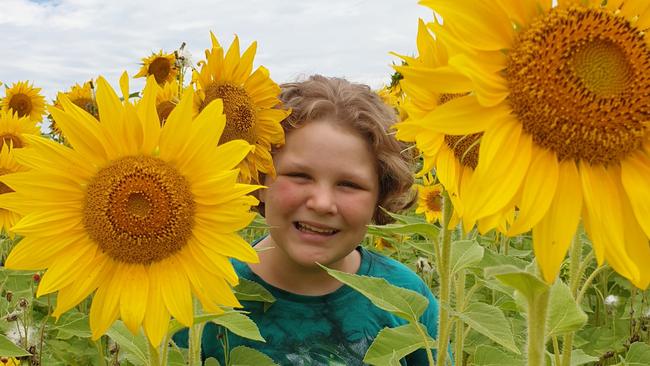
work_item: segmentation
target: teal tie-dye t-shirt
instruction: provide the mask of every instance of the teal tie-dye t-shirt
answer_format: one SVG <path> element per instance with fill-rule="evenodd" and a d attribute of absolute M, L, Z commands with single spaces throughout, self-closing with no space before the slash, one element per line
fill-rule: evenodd
<path fill-rule="evenodd" d="M 395 327 L 406 324 L 406 321 L 376 307 L 365 297 L 348 286 L 343 286 L 334 292 L 323 296 L 308 296 L 293 294 L 270 285 L 252 272 L 246 264 L 234 260 L 235 268 L 240 277 L 259 283 L 271 292 L 277 301 L 265 310 L 263 302 L 243 301 L 244 310 L 250 312 L 249 316 L 257 325 L 266 342 L 259 342 L 243 338 L 227 331 L 230 349 L 241 345 L 257 349 L 269 356 L 280 365 L 302 366 L 335 365 L 347 366 L 364 365 L 362 361 L 367 350 L 380 330 L 386 327 Z M 425 296 L 430 304 L 419 321 L 427 327 L 429 334 L 433 339 L 437 336 L 438 303 L 425 283 L 412 271 L 400 262 L 360 247 L 361 264 L 357 274 L 386 279 L 390 284 L 413 290 Z M 210 322 L 205 327 L 202 342 L 203 358 L 214 357 L 223 365 L 223 328 Z M 418 350 L 401 361 L 403 365 L 428 365 L 425 350 Z M 180 346 L 187 346 L 187 331 L 173 337 Z"/>

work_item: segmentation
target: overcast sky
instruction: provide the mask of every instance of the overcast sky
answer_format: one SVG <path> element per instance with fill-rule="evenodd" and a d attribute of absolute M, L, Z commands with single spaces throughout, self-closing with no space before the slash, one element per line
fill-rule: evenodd
<path fill-rule="evenodd" d="M 305 75 L 319 73 L 330 76 L 339 76 L 378 87 L 388 82 L 392 70 L 389 65 L 398 59 L 388 53 L 414 54 L 418 18 L 431 19 L 431 11 L 411 0 L 161 0 L 0 0 L 0 33 L 2 41 L 2 54 L 0 58 L 0 81 L 7 84 L 28 79 L 41 89 L 49 101 L 60 91 L 68 90 L 71 85 L 102 75 L 115 87 L 122 71 L 126 69 L 132 77 L 138 70 L 142 58 L 158 50 L 172 51 L 185 42 L 195 62 L 203 58 L 205 49 L 210 46 L 209 30 L 213 31 L 223 46 L 227 47 L 237 33 L 243 51 L 255 39 L 259 44 L 254 66 L 265 65 L 276 82 L 290 81 Z M 131 90 L 142 88 L 142 79 L 131 80 Z"/>

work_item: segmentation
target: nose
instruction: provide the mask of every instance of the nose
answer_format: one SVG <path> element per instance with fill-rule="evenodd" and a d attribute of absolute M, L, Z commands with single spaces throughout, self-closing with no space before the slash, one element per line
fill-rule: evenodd
<path fill-rule="evenodd" d="M 306 207 L 311 210 L 319 214 L 325 215 L 337 213 L 337 206 L 336 202 L 335 193 L 331 188 L 320 185 L 313 185 L 310 191 L 309 196 L 306 202 Z"/>

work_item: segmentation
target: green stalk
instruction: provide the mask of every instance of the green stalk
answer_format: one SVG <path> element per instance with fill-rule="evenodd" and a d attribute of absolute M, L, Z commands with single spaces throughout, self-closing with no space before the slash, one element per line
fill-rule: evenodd
<path fill-rule="evenodd" d="M 569 256 L 570 263 L 569 282 L 571 293 L 575 299 L 577 295 L 579 285 L 583 276 L 581 263 L 582 259 L 581 257 L 582 253 L 582 242 L 580 239 L 580 230 L 576 230 L 576 232 L 572 244 Z M 562 358 L 562 363 L 557 363 L 557 365 L 570 366 L 571 362 L 572 344 L 575 332 L 570 332 L 563 337 Z"/>
<path fill-rule="evenodd" d="M 99 365 L 97 366 L 105 366 L 107 365 L 104 352 L 104 347 L 102 343 L 102 340 L 103 336 L 93 342 L 94 343 L 98 351 Z"/>
<path fill-rule="evenodd" d="M 201 357 L 201 345 L 203 329 L 205 325 L 204 321 L 199 323 L 195 323 L 189 330 L 188 359 L 188 366 L 200 366 L 202 362 Z M 193 299 L 194 307 L 194 314 L 195 318 L 200 312 L 200 307 L 197 299 L 195 298 Z"/>
<path fill-rule="evenodd" d="M 160 366 L 161 364 L 159 355 L 158 348 L 154 347 L 147 339 L 147 341 L 149 352 L 149 365 L 152 366 Z"/>
<path fill-rule="evenodd" d="M 442 366 L 446 365 L 447 357 L 447 346 L 449 342 L 451 323 L 450 313 L 451 283 L 450 263 L 451 259 L 451 233 L 448 227 L 453 208 L 451 201 L 447 192 L 443 191 L 443 200 L 442 225 L 439 256 L 437 259 L 437 268 L 439 275 L 440 282 L 439 299 L 440 305 L 439 320 L 437 360 L 436 364 Z"/>
<path fill-rule="evenodd" d="M 165 366 L 168 362 L 169 347 L 170 339 L 170 334 L 168 333 L 164 336 L 162 344 L 163 345 L 162 350 L 162 354 L 161 365 Z"/>
<path fill-rule="evenodd" d="M 548 309 L 550 291 L 548 289 L 542 293 L 534 296 L 528 304 L 528 317 L 527 321 L 528 325 L 528 343 L 527 347 L 528 357 L 528 366 L 545 366 L 545 332 Z"/>
<path fill-rule="evenodd" d="M 466 272 L 463 268 L 457 275 L 456 280 L 456 288 L 455 292 L 456 296 L 456 311 L 460 312 L 464 312 L 465 302 L 465 292 Z M 454 353 L 456 358 L 459 365 L 462 365 L 464 348 L 464 324 L 461 319 L 457 319 L 455 329 L 455 349 Z"/>

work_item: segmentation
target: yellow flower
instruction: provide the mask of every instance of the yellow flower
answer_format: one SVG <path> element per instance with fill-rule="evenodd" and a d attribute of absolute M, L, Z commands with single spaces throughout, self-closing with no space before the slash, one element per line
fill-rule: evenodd
<path fill-rule="evenodd" d="M 393 84 L 383 87 L 376 92 L 384 102 L 388 105 L 394 108 L 397 113 L 399 117 L 399 121 L 402 121 L 408 118 L 408 113 L 403 106 L 405 99 L 405 95 L 401 88 L 400 83 L 401 76 L 393 76 L 393 79 L 396 80 Z M 396 71 L 395 75 L 400 75 Z"/>
<path fill-rule="evenodd" d="M 82 86 L 77 83 L 67 92 L 58 94 L 53 106 L 53 108 L 63 109 L 60 99 L 61 95 L 65 95 L 70 101 L 98 119 L 99 117 L 97 106 L 93 90 L 93 81 L 87 81 Z M 50 119 L 50 130 L 59 135 L 61 135 L 61 131 L 52 117 Z"/>
<path fill-rule="evenodd" d="M 213 100 L 219 98 L 223 100 L 227 123 L 220 144 L 235 139 L 243 139 L 254 145 L 255 149 L 239 167 L 241 171 L 242 182 L 258 182 L 258 171 L 274 176 L 275 172 L 270 152 L 271 148 L 284 143 L 284 133 L 280 123 L 290 112 L 278 108 L 280 88 L 270 79 L 268 70 L 261 65 L 252 73 L 253 61 L 257 47 L 255 42 L 240 56 L 239 40 L 236 36 L 226 54 L 214 35 L 211 32 L 212 48 L 206 51 L 206 61 L 201 63 L 201 70 L 194 72 L 193 79 L 197 86 L 197 97 L 195 101 L 197 109 L 201 110 Z"/>
<path fill-rule="evenodd" d="M 161 49 L 158 53 L 154 53 L 150 56 L 142 59 L 143 63 L 141 69 L 133 78 L 154 76 L 156 81 L 159 85 L 163 85 L 166 82 L 171 82 L 175 80 L 178 74 L 178 69 L 176 65 L 176 57 L 174 53 L 165 54 Z"/>
<path fill-rule="evenodd" d="M 422 176 L 435 169 L 437 178 L 446 189 L 454 207 L 453 217 L 450 223 L 453 227 L 463 215 L 463 194 L 472 184 L 474 170 L 477 164 L 481 133 L 475 133 L 467 135 L 447 135 L 432 127 L 431 114 L 438 107 L 466 94 L 465 90 L 470 84 L 470 80 L 461 75 L 450 74 L 449 70 L 447 49 L 444 45 L 434 40 L 423 21 L 419 20 L 417 43 L 419 53 L 417 57 L 400 56 L 404 61 L 404 65 L 394 67 L 402 76 L 400 85 L 406 97 L 401 107 L 409 117 L 394 126 L 397 130 L 396 139 L 415 143 L 423 158 L 423 167 L 417 176 Z M 512 215 L 513 209 L 512 205 L 492 215 L 478 219 L 479 232 L 486 232 L 495 227 L 505 233 L 507 220 Z M 437 92 L 421 81 L 423 76 L 437 80 L 453 77 L 453 86 L 461 89 L 456 90 L 452 89 L 445 92 Z M 465 219 L 463 223 L 466 231 L 469 231 L 477 220 Z"/>
<path fill-rule="evenodd" d="M 0 151 L 0 176 L 16 172 L 27 170 L 16 162 L 10 149 L 11 142 L 8 144 L 2 144 Z M 0 207 L 0 230 L 8 233 L 12 238 L 14 234 L 8 230 L 13 227 L 20 217 L 17 213 Z M 5 184 L 0 182 L 0 195 L 12 192 L 14 191 Z"/>
<path fill-rule="evenodd" d="M 28 117 L 31 121 L 40 122 L 45 110 L 45 99 L 40 93 L 41 88 L 35 88 L 27 81 L 21 81 L 23 82 L 14 83 L 12 87 L 6 89 L 6 93 L 5 97 L 2 101 L 2 111 L 11 111 L 18 114 L 19 117 Z"/>
<path fill-rule="evenodd" d="M 532 229 L 535 253 L 546 281 L 553 282 L 581 218 L 590 237 L 599 263 L 608 262 L 611 267 L 641 289 L 650 285 L 650 244 L 650 132 L 648 122 L 648 107 L 650 103 L 650 40 L 645 32 L 650 24 L 650 12 L 645 1 L 599 1 L 559 1 L 554 8 L 550 0 L 503 0 L 490 2 L 423 0 L 422 4 L 429 6 L 442 16 L 444 23 L 435 30 L 440 40 L 453 50 L 447 69 L 421 76 L 419 84 L 439 92 L 472 93 L 446 103 L 430 114 L 429 129 L 457 135 L 481 133 L 479 156 L 472 184 L 462 198 L 464 204 L 463 217 L 472 220 L 490 216 L 502 210 L 514 201 L 520 212 L 507 233 L 515 235 Z M 456 71 L 472 84 L 459 88 Z M 434 75 L 448 75 L 435 79 L 428 79 Z"/>
<path fill-rule="evenodd" d="M 122 102 L 104 78 L 97 79 L 97 98 L 99 122 L 62 95 L 61 100 L 64 110 L 52 109 L 52 113 L 72 148 L 36 136 L 24 136 L 31 143 L 28 148 L 15 151 L 16 159 L 31 171 L 0 176 L 0 180 L 16 192 L 0 195 L 0 207 L 15 211 L 24 216 L 12 229 L 25 238 L 11 251 L 6 261 L 7 268 L 29 270 L 47 269 L 39 284 L 37 296 L 58 291 L 57 306 L 53 314 L 58 317 L 94 292 L 90 313 L 90 324 L 94 338 L 100 337 L 119 316 L 133 333 L 142 325 L 151 343 L 158 346 L 167 331 L 170 315 L 189 327 L 193 321 L 192 294 L 196 295 L 207 312 L 221 312 L 220 305 L 235 307 L 240 305 L 230 289 L 238 280 L 228 258 L 232 257 L 248 262 L 259 260 L 251 246 L 237 235 L 256 215 L 249 210 L 258 200 L 247 194 L 259 187 L 237 183 L 236 166 L 253 147 L 240 139 L 215 147 L 225 125 L 221 102 L 210 103 L 193 121 L 193 93 L 186 93 L 162 128 L 155 107 L 156 93 L 159 87 L 151 76 L 148 80 L 142 100 L 135 106 L 128 101 Z M 121 78 L 122 94 L 128 96 L 128 75 Z"/>
<path fill-rule="evenodd" d="M 35 121 L 30 120 L 28 117 L 18 117 L 18 114 L 10 111 L 0 111 L 0 147 L 10 143 L 12 148 L 20 148 L 25 147 L 28 143 L 24 134 L 32 134 L 36 135 L 40 133 Z"/>
<path fill-rule="evenodd" d="M 376 236 L 374 240 L 374 245 L 376 249 L 382 251 L 394 248 L 391 242 L 385 238 L 380 236 Z"/>
<path fill-rule="evenodd" d="M 437 222 L 442 217 L 442 195 L 443 189 L 441 184 L 434 184 L 434 180 L 430 175 L 426 175 L 423 180 L 424 181 L 422 185 L 418 184 L 416 185 L 418 192 L 418 205 L 416 209 L 416 213 L 424 213 L 427 222 L 432 223 Z"/>
<path fill-rule="evenodd" d="M 162 124 L 164 124 L 166 120 L 174 109 L 178 104 L 180 100 L 179 91 L 179 84 L 175 79 L 174 81 L 165 83 L 162 88 L 157 94 L 156 101 L 156 108 L 159 119 Z"/>

